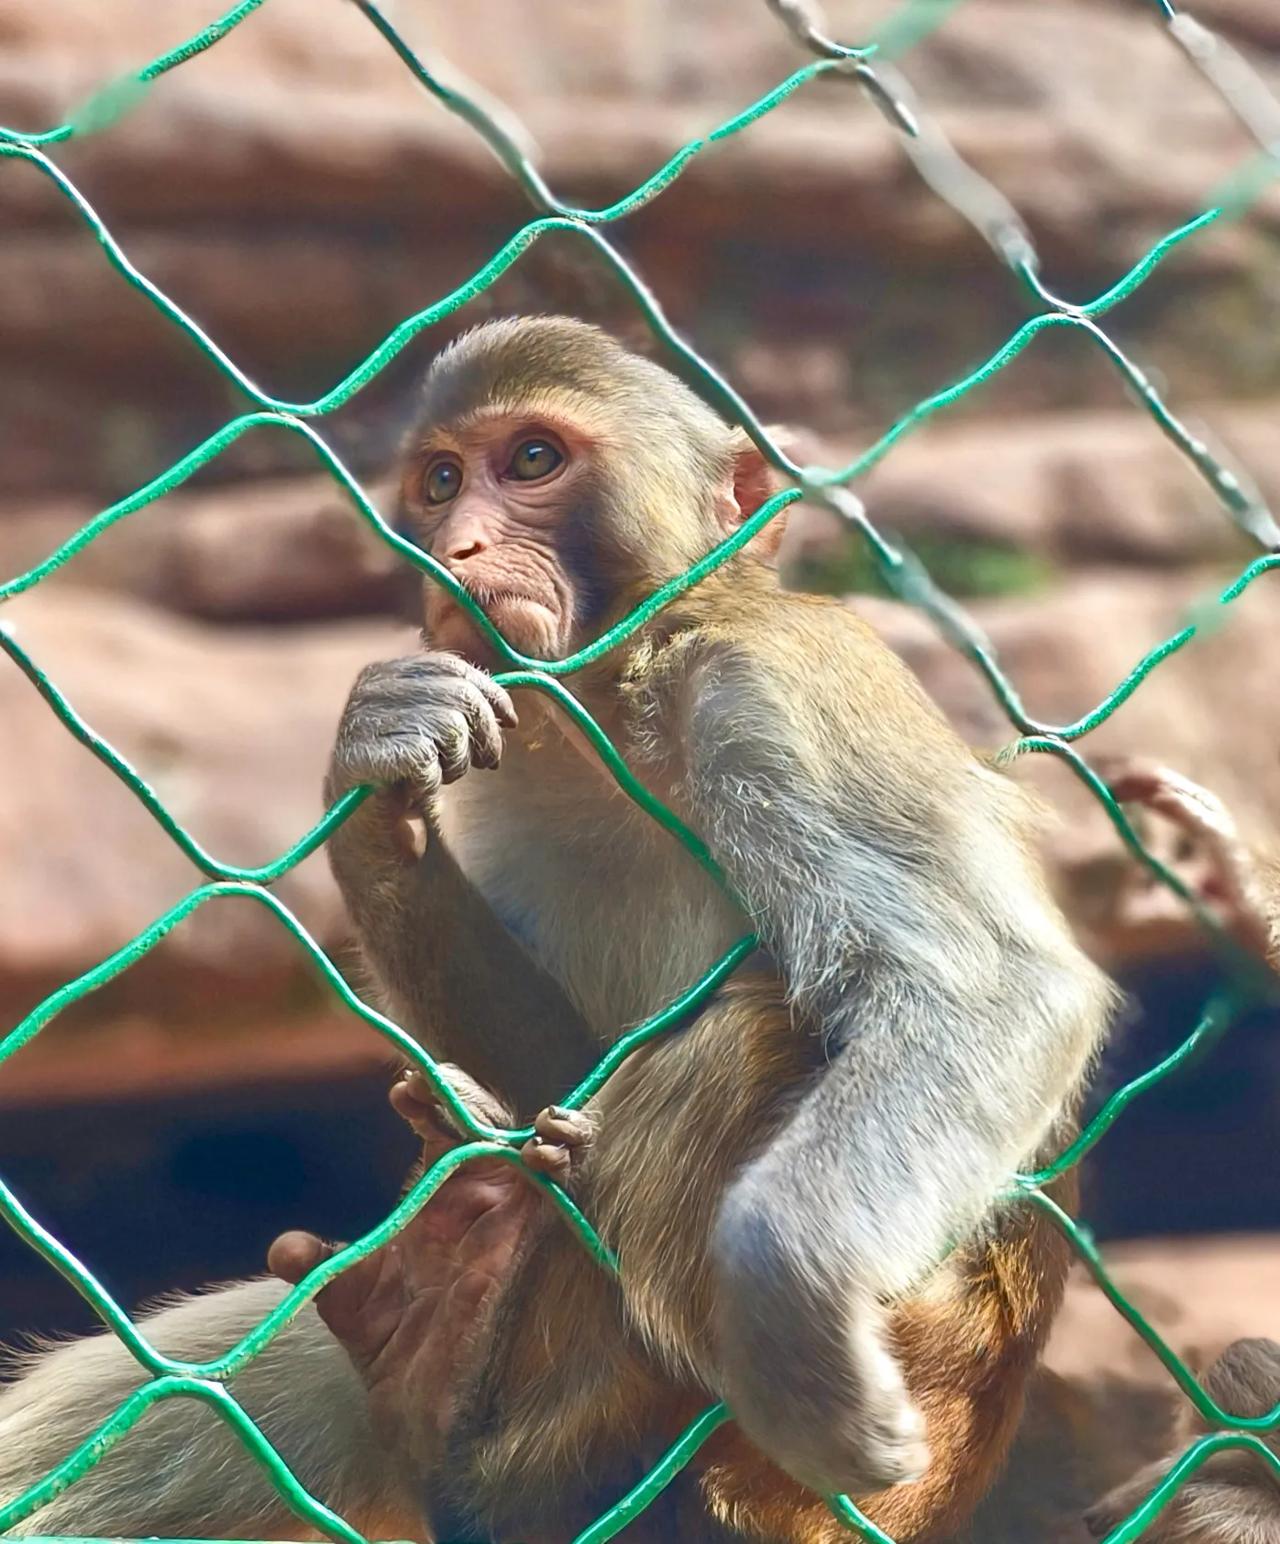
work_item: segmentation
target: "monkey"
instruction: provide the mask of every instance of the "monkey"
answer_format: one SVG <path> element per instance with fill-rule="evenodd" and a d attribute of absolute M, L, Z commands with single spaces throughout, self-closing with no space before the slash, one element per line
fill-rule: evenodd
<path fill-rule="evenodd" d="M 1075 1544 L 1110 1533 L 1146 1498 L 1194 1439 L 1212 1429 L 1167 1382 L 1068 1379 L 1042 1365 L 1028 1385 L 1027 1408 L 1004 1473 L 997 1476 L 969 1525 L 939 1544 Z M 1280 867 L 1273 854 L 1245 842 L 1223 801 L 1166 767 L 1133 757 L 1096 762 L 1112 793 L 1135 816 L 1151 816 L 1143 835 L 1150 850 L 1161 852 L 1196 897 L 1215 911 L 1229 934 L 1280 972 Z M 441 1278 L 440 1243 L 452 1222 L 444 1207 L 435 1219 L 424 1213 L 414 1227 L 431 1229 L 426 1249 L 412 1242 L 395 1262 L 374 1256 L 320 1295 L 319 1311 L 357 1360 L 369 1360 L 369 1341 L 382 1352 L 389 1325 L 410 1341 L 401 1366 L 428 1353 L 421 1370 L 375 1384 L 375 1392 L 392 1406 L 384 1419 L 392 1450 L 412 1442 L 423 1409 L 439 1420 L 441 1402 L 456 1403 L 449 1377 L 459 1341 L 474 1344 L 476 1328 L 464 1302 L 461 1320 L 450 1312 L 433 1338 L 396 1311 L 370 1313 L 367 1275 L 386 1296 L 385 1277 L 415 1266 L 435 1285 Z M 1228 1449 L 1191 1474 L 1143 1534 L 1155 1544 L 1273 1544 L 1280 1539 L 1280 1490 L 1253 1454 Z M 1202 1373 L 1202 1385 L 1224 1411 L 1242 1416 L 1263 1415 L 1280 1402 L 1280 1343 L 1259 1337 L 1234 1342 Z M 502 1205 L 474 1207 L 482 1257 L 490 1260 L 500 1239 L 508 1267 L 521 1230 L 529 1221 L 528 1194 L 508 1168 L 492 1176 L 474 1175 L 481 1206 L 491 1201 L 494 1181 L 505 1185 Z M 458 1140 L 421 1076 L 411 1072 L 393 1089 L 392 1103 L 426 1141 L 430 1158 Z M 317 1239 L 299 1234 L 272 1252 L 295 1281 L 327 1252 Z M 1149 918 L 1155 902 L 1146 871 L 1133 864 L 1134 884 L 1122 884 L 1118 903 Z M 471 1087 L 467 1101 L 491 1123 L 502 1124 L 502 1112 Z M 445 1273 L 450 1285 L 473 1282 L 474 1258 L 463 1257 Z M 667 1537 L 682 1537 L 667 1510 L 659 1514 Z M 423 1473 L 432 1460 L 418 1451 L 405 1465 Z M 667 1492 L 661 1501 L 678 1520 L 679 1497 Z M 450 1068 L 450 1082 L 466 1088 L 465 1074 Z M 1274 1432 L 1261 1439 L 1280 1456 Z"/>
<path fill-rule="evenodd" d="M 1080 1091 L 1106 1033 L 1116 992 L 1073 940 L 1036 856 L 1033 807 L 1018 786 L 964 745 L 898 658 L 844 605 L 783 591 L 770 564 L 778 524 L 573 678 L 575 692 L 647 787 L 700 836 L 728 883 L 722 887 L 617 788 L 578 734 L 536 690 L 513 697 L 492 678 L 498 658 L 463 606 L 434 583 L 424 589 L 424 653 L 367 667 L 355 684 L 335 740 L 325 799 L 371 784 L 376 792 L 330 837 L 329 856 L 381 1003 L 436 1056 L 458 1064 L 523 1118 L 546 1107 L 622 1032 L 675 999 L 747 932 L 758 952 L 678 1028 L 633 1053 L 595 1095 L 572 1191 L 620 1262 L 616 1281 L 556 1222 L 533 1226 L 491 1311 L 436 1474 L 420 1478 L 421 1537 L 561 1539 L 590 1520 L 608 1489 L 658 1455 L 700 1408 L 720 1397 L 734 1417 L 699 1454 L 699 1503 L 674 1536 L 827 1543 L 847 1536 L 822 1498 L 849 1492 L 899 1544 L 941 1537 L 971 1510 L 1001 1464 L 1066 1275 L 1067 1247 L 1038 1212 L 1007 1198 L 1014 1177 L 1067 1140 Z M 530 317 L 484 325 L 454 342 L 432 364 L 402 483 L 408 526 L 517 650 L 565 659 L 752 517 L 775 487 L 763 454 L 665 369 L 575 320 Z M 315 1315 L 298 1317 L 234 1384 L 298 1471 L 358 1517 L 377 1515 L 390 1488 L 366 1401 L 352 1414 L 353 1363 Z M 279 1531 L 285 1521 L 230 1492 L 195 1510 L 106 1465 L 29 1522 L 30 1527 L 147 1533 Z M 0 1400 L 0 1435 L 68 1429 L 138 1380 L 121 1351 L 90 1397 L 68 1361 L 37 1400 L 21 1381 Z M 160 1346 L 232 1340 L 279 1297 L 279 1282 L 246 1284 L 168 1309 L 148 1324 Z M 219 1468 L 226 1453 L 171 1413 L 168 1449 L 186 1479 Z M 40 1471 L 0 1472 L 0 1494 Z"/>

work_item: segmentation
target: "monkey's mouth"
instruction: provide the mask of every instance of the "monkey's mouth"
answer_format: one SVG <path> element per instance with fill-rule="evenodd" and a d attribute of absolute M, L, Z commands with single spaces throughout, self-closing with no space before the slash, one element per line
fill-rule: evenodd
<path fill-rule="evenodd" d="M 484 586 L 467 586 L 467 593 L 507 642 L 518 651 L 535 657 L 555 658 L 563 651 L 560 606 L 548 597 L 511 589 L 494 589 Z M 460 628 L 475 633 L 475 624 L 463 607 L 450 598 L 432 631 L 437 637 L 444 633 L 452 634 Z"/>
<path fill-rule="evenodd" d="M 558 620 L 559 608 L 551 597 L 510 589 L 492 590 L 478 587 L 468 592 L 488 617 L 501 627 L 499 616 L 518 616 L 531 613 Z"/>
<path fill-rule="evenodd" d="M 552 610 L 553 606 L 547 597 L 512 589 L 493 589 L 477 586 L 468 589 L 468 595 L 487 613 L 490 609 L 510 604 L 538 606 L 545 610 Z"/>

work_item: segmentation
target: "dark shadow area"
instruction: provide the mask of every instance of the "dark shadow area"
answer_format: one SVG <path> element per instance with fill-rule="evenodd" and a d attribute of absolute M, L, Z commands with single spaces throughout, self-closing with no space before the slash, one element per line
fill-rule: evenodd
<path fill-rule="evenodd" d="M 31 1212 L 129 1308 L 159 1293 L 263 1272 L 266 1249 L 275 1236 L 289 1227 L 304 1227 L 332 1239 L 349 1240 L 378 1222 L 393 1205 L 414 1157 L 414 1139 L 387 1108 L 388 1073 L 368 1077 L 204 1093 L 178 1099 L 4 1112 L 4 1177 Z M 0 1342 L 31 1332 L 88 1330 L 97 1322 L 92 1312 L 54 1271 L 6 1227 L 0 1229 Z"/>
<path fill-rule="evenodd" d="M 1215 1043 L 1131 1104 L 1084 1164 L 1082 1212 L 1100 1240 L 1180 1234 L 1264 1231 L 1280 1228 L 1280 1166 L 1275 1161 L 1277 1122 L 1280 1117 L 1280 1015 L 1274 1009 L 1244 1015 Z M 1089 1099 L 1090 1115 L 1115 1090 L 1161 1061 L 1192 1032 L 1215 985 L 1213 973 L 1202 964 L 1166 961 L 1124 981 L 1134 1000 L 1134 1012 L 1110 1045 Z"/>

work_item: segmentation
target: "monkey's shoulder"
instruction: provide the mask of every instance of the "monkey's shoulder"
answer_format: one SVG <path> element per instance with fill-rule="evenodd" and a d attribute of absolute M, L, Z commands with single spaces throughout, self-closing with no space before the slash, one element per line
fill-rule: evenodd
<path fill-rule="evenodd" d="M 794 729 L 859 741 L 894 739 L 925 755 L 925 760 L 970 765 L 975 758 L 910 667 L 865 619 L 842 600 L 783 590 L 773 575 L 745 571 L 692 598 L 671 619 L 672 625 L 651 643 L 649 656 L 637 674 L 660 694 L 662 683 L 693 684 L 694 693 L 716 695 L 732 711 L 739 711 L 752 699 Z"/>
<path fill-rule="evenodd" d="M 807 665 L 812 679 L 828 671 L 857 670 L 865 679 L 916 680 L 906 665 L 874 627 L 843 599 L 783 589 L 774 573 L 755 565 L 730 574 L 712 576 L 719 584 L 708 580 L 672 614 L 676 624 L 667 640 L 678 646 L 695 638 L 706 647 L 731 648 L 746 658 L 756 657 L 773 670 L 797 663 Z"/>

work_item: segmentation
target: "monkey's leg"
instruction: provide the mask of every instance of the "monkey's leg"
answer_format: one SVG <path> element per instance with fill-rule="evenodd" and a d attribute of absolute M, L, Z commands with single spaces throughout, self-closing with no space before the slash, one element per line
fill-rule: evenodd
<path fill-rule="evenodd" d="M 794 1027 L 780 984 L 774 979 L 740 976 L 688 1029 L 637 1054 L 610 1080 L 598 1100 L 600 1128 L 586 1173 L 584 1203 L 620 1256 L 626 1306 L 648 1339 L 673 1351 L 712 1394 L 723 1392 L 712 1333 L 715 1283 L 708 1253 L 722 1196 L 744 1164 L 768 1144 L 823 1066 L 821 1045 Z M 1061 1298 L 1070 1251 L 1036 1209 L 1027 1207 L 1010 1212 L 984 1241 L 956 1252 L 925 1293 L 900 1305 L 889 1322 L 889 1344 L 900 1362 L 907 1387 L 926 1417 L 932 1458 L 922 1480 L 863 1498 L 879 1524 L 898 1541 L 923 1539 L 961 1522 L 997 1473 L 1017 1423 L 1023 1390 Z M 763 1459 L 735 1430 L 730 1428 L 706 1449 L 706 1490 L 714 1512 L 754 1538 L 810 1544 L 848 1538 L 819 1498 Z M 794 1310 L 816 1316 L 810 1330 L 815 1345 L 840 1334 L 843 1305 L 833 1299 L 826 1309 L 798 1300 Z M 789 1193 L 821 1178 L 800 1170 L 778 1193 L 779 1206 L 800 1204 Z M 800 1368 L 764 1365 L 760 1377 L 793 1384 Z M 820 1384 L 832 1371 L 819 1360 L 811 1371 Z"/>

